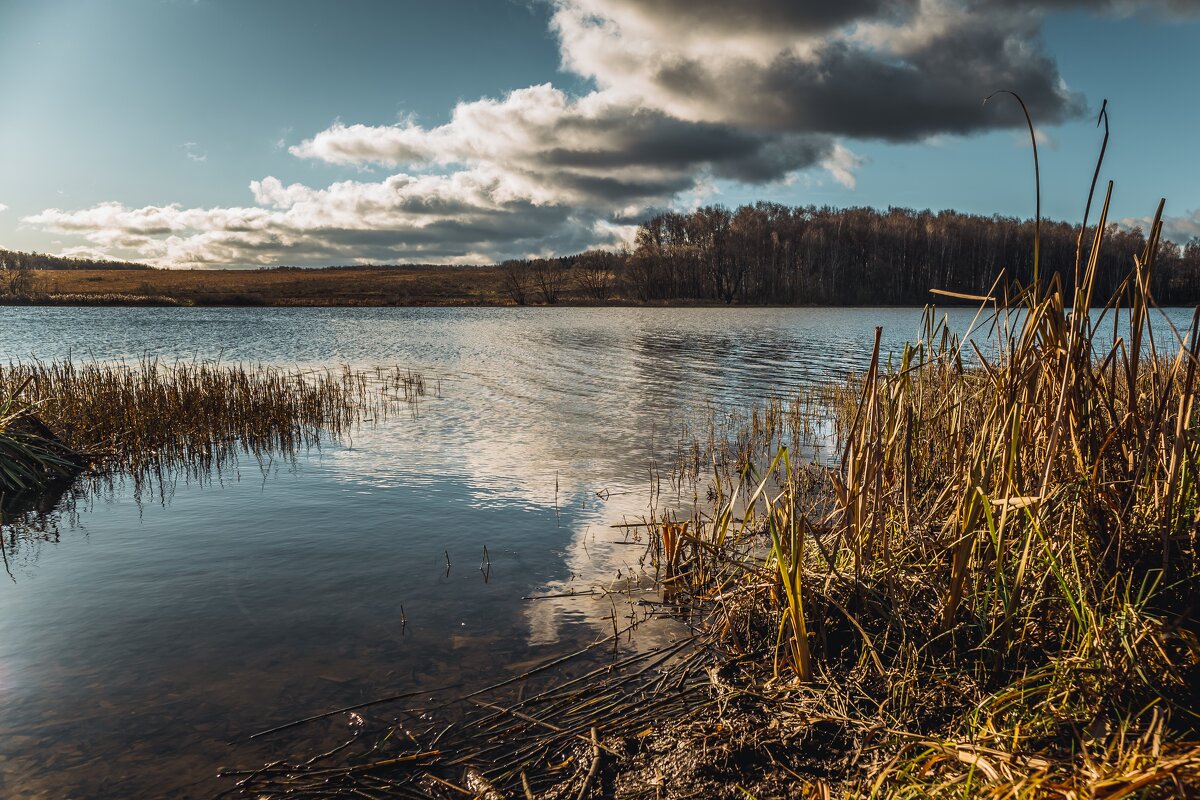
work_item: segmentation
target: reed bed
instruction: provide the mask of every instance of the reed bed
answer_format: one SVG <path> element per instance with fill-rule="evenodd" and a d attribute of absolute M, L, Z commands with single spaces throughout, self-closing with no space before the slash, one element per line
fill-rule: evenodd
<path fill-rule="evenodd" d="M 9 389 L 0 405 L 0 489 L 5 493 L 22 493 L 36 490 L 52 482 L 66 479 L 79 469 L 80 463 L 77 456 L 58 441 L 31 412 L 28 405 L 19 398 L 29 384 L 27 379 Z"/>
<path fill-rule="evenodd" d="M 744 675 L 782 716 L 836 721 L 849 759 L 838 779 L 813 782 L 817 796 L 1098 798 L 1191 796 L 1200 791 L 1200 643 L 1194 607 L 1200 580 L 1198 564 L 1200 433 L 1195 405 L 1200 310 L 1188 331 L 1161 330 L 1148 289 L 1160 225 L 1156 218 L 1150 241 L 1119 292 L 1101 306 L 1092 296 L 1096 254 L 1079 262 L 1072 292 L 1057 273 L 1045 286 L 980 299 L 979 336 L 961 340 L 928 314 L 922 337 L 886 368 L 877 349 L 868 373 L 846 384 L 859 395 L 855 404 L 829 403 L 841 448 L 836 465 L 793 464 L 786 447 L 768 464 L 743 463 L 734 482 L 716 470 L 714 511 L 687 521 L 660 519 L 654 527 L 655 560 L 670 591 L 705 606 L 728 649 L 753 666 Z M 745 441 L 770 442 L 770 431 Z"/>
<path fill-rule="evenodd" d="M 0 389 L 6 401 L 0 409 L 0 488 L 7 494 L 35 491 L 88 465 L 97 470 L 128 472 L 136 477 L 176 468 L 201 476 L 242 453 L 264 458 L 318 444 L 323 436 L 341 437 L 363 421 L 379 419 L 402 407 L 412 412 L 427 390 L 422 374 L 395 369 L 288 370 L 270 366 L 194 361 L 166 363 L 150 358 L 134 363 L 68 361 L 12 363 L 0 367 Z"/>

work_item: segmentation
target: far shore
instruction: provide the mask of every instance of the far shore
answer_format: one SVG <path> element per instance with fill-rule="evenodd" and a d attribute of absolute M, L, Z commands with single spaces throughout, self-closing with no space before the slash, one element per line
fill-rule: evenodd
<path fill-rule="evenodd" d="M 0 296 L 0 306 L 41 306 L 252 307 L 517 307 L 504 285 L 505 276 L 501 267 L 416 266 L 412 267 L 339 267 L 312 269 L 239 270 L 81 269 L 31 271 L 34 290 L 22 296 Z M 553 304 L 549 304 L 532 292 L 523 305 L 574 307 L 676 307 L 725 308 L 726 303 L 684 299 L 645 302 L 623 294 L 618 287 L 606 298 L 598 299 L 568 280 Z M 800 303 L 789 305 L 752 305 L 756 307 L 825 307 L 825 303 Z M 930 301 L 942 305 L 963 304 L 954 298 L 930 296 Z M 871 303 L 868 307 L 913 307 Z M 751 307 L 734 302 L 731 306 Z"/>

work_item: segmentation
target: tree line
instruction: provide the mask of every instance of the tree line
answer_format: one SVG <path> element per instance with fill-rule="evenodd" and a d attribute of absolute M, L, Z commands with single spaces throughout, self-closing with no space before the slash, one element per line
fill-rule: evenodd
<path fill-rule="evenodd" d="M 148 270 L 153 268 L 141 263 L 84 258 L 71 258 L 31 252 L 23 252 L 0 249 L 0 270 L 78 270 L 93 269 L 116 270 Z"/>
<path fill-rule="evenodd" d="M 1033 280 L 1034 222 L 1010 217 L 902 209 L 793 207 L 772 203 L 759 203 L 734 209 L 711 205 L 689 213 L 665 212 L 648 219 L 639 228 L 632 248 L 621 253 L 591 252 L 565 258 L 510 261 L 502 265 L 507 294 L 516 303 L 559 301 L 568 286 L 580 297 L 603 300 L 619 297 L 638 302 L 702 301 L 745 304 L 866 305 L 922 305 L 930 300 L 930 288 L 977 295 L 987 293 L 1002 270 L 1009 283 L 1029 284 Z M 1200 239 L 1183 246 L 1161 242 L 1151 288 L 1162 304 L 1191 304 L 1200 301 Z M 1097 298 L 1114 292 L 1146 245 L 1144 231 L 1112 225 L 1104 229 L 1097 267 Z M 1040 259 L 1042 278 L 1059 270 L 1069 283 L 1073 276 L 1079 227 L 1063 222 L 1041 222 Z M 1083 235 L 1085 258 L 1095 232 L 1092 228 Z"/>

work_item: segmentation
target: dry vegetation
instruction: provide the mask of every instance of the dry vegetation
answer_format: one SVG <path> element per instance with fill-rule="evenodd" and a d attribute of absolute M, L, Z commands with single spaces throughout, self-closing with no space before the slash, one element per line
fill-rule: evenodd
<path fill-rule="evenodd" d="M 29 302 L 68 305 L 212 305 L 243 306 L 266 305 L 297 306 L 483 305 L 508 303 L 501 285 L 501 274 L 497 268 L 441 267 L 404 267 L 396 268 L 354 268 L 247 270 L 34 270 L 32 280 L 39 290 Z"/>
<path fill-rule="evenodd" d="M 1092 348 L 1099 325 L 1116 325 L 1117 305 L 1098 321 L 1088 319 L 1086 286 L 1065 310 L 1061 293 L 1029 294 L 989 309 L 996 342 L 987 356 L 933 326 L 892 371 L 875 365 L 857 385 L 859 402 L 833 409 L 844 433 L 840 464 L 831 469 L 792 465 L 783 450 L 761 479 L 748 466 L 731 486 L 720 483 L 713 518 L 659 522 L 657 556 L 668 587 L 708 609 L 710 629 L 734 656 L 733 693 L 800 740 L 815 720 L 836 734 L 824 743 L 808 741 L 807 753 L 839 766 L 838 775 L 801 775 L 813 796 L 1098 798 L 1191 796 L 1200 789 L 1200 738 L 1196 726 L 1200 654 L 1193 604 L 1200 581 L 1197 545 L 1196 331 L 1165 356 L 1149 347 L 1148 259 L 1125 287 L 1118 345 L 1101 353 Z"/>
<path fill-rule="evenodd" d="M 740 699 L 800 742 L 815 723 L 833 734 L 803 749 L 838 768 L 832 777 L 810 769 L 795 786 L 812 796 L 1068 798 L 1187 797 L 1200 792 L 1200 644 L 1194 606 L 1200 583 L 1197 386 L 1197 317 L 1186 335 L 1152 326 L 1153 235 L 1134 271 L 1099 316 L 1091 316 L 1097 240 L 1072 298 L 1056 274 L 1047 290 L 985 300 L 978 323 L 992 344 L 966 343 L 933 323 L 890 370 L 879 361 L 846 392 L 828 393 L 842 446 L 836 467 L 793 465 L 783 449 L 759 478 L 752 461 L 764 442 L 778 441 L 789 418 L 778 412 L 734 447 L 743 468 L 731 483 L 717 477 L 714 513 L 687 521 L 661 520 L 656 529 L 656 557 L 667 587 L 708 610 L 708 628 L 733 656 L 731 688 L 714 684 L 715 693 Z M 1115 345 L 1099 350 L 1100 330 L 1112 330 Z"/>
<path fill-rule="evenodd" d="M 36 495 L 69 479 L 86 467 L 103 471 L 119 470 L 139 478 L 168 469 L 181 469 L 202 476 L 242 452 L 259 458 L 288 453 L 318 443 L 323 435 L 342 436 L 365 418 L 376 419 L 399 407 L 410 409 L 426 391 L 422 375 L 397 369 L 290 371 L 267 366 L 226 365 L 202 361 L 170 363 L 148 359 L 134 364 L 53 362 L 14 363 L 0 368 L 0 496 Z"/>

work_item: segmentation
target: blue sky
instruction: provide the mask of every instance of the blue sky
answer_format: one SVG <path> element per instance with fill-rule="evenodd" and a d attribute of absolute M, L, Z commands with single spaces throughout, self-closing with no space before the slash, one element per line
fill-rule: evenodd
<path fill-rule="evenodd" d="M 1017 88 L 1031 101 L 1043 138 L 1044 212 L 1052 218 L 1078 219 L 1100 139 L 1093 115 L 1107 96 L 1113 134 L 1105 174 L 1117 181 L 1115 217 L 1132 220 L 1150 214 L 1160 195 L 1168 198 L 1169 233 L 1181 240 L 1200 233 L 1200 162 L 1193 153 L 1199 127 L 1200 3 L 1177 0 L 1143 3 L 1138 15 L 1105 1 L 855 0 L 841 18 L 817 18 L 785 0 L 749 0 L 730 17 L 727 4 L 697 0 L 439 0 L 0 0 L 0 218 L 0 248 L 142 259 L 167 266 L 215 267 L 368 262 L 480 262 L 516 255 L 564 252 L 620 242 L 648 212 L 706 202 L 901 206 L 1029 216 L 1033 209 L 1029 151 L 1012 108 L 980 109 L 977 101 L 995 88 Z"/>

